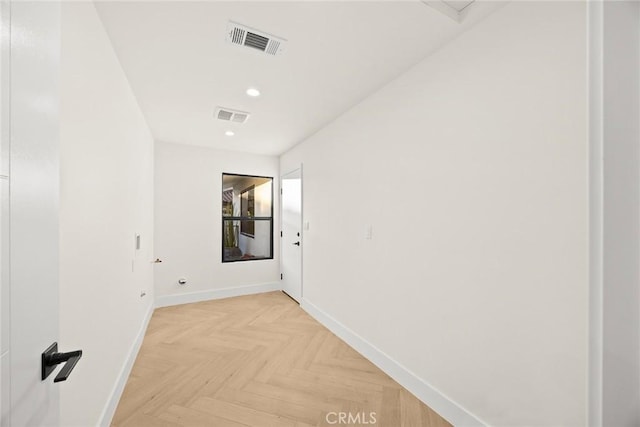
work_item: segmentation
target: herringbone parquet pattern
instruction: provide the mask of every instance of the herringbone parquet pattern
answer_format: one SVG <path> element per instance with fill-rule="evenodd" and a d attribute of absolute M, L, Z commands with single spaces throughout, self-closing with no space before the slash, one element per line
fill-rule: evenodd
<path fill-rule="evenodd" d="M 449 426 L 449 424 L 358 353 L 309 316 L 296 304 L 281 292 L 275 292 L 157 309 L 154 313 L 141 349 L 113 420 L 113 426 L 124 427 L 165 426 L 330 426 L 359 425 L 387 427 L 414 426 Z"/>

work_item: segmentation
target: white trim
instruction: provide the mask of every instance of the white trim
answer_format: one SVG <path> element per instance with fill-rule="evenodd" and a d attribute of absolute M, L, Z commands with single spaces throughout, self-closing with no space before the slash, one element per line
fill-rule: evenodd
<path fill-rule="evenodd" d="M 308 313 L 332 332 L 356 350 L 423 402 L 452 424 L 456 426 L 481 426 L 488 425 L 428 383 L 417 376 L 399 363 L 331 316 L 302 297 L 300 306 Z"/>
<path fill-rule="evenodd" d="M 129 354 L 124 363 L 105 406 L 99 419 L 99 426 L 109 427 L 123 392 L 133 366 L 145 336 L 149 322 L 154 311 L 154 305 L 149 303 L 149 306 L 139 330 L 137 336 L 130 349 Z"/>
<path fill-rule="evenodd" d="M 99 419 L 98 425 L 106 427 L 110 426 L 119 402 L 142 344 L 151 318 L 155 308 L 184 304 L 202 301 L 268 292 L 280 290 L 279 284 L 275 283 L 253 285 L 198 292 L 194 292 L 186 294 L 164 296 L 156 298 L 155 304 L 150 304 L 147 312 L 139 330 L 136 338 L 132 345 L 107 402 Z"/>
<path fill-rule="evenodd" d="M 279 283 L 267 283 L 265 284 L 251 285 L 225 288 L 187 293 L 161 296 L 156 297 L 155 304 L 156 309 L 157 308 L 185 304 L 224 298 L 248 295 L 276 291 L 281 289 Z"/>
<path fill-rule="evenodd" d="M 282 192 L 282 184 L 285 177 L 292 174 L 299 172 L 300 178 L 300 221 L 299 228 L 300 232 L 299 239 L 301 243 L 300 249 L 301 253 L 300 260 L 300 282 L 298 299 L 302 299 L 304 296 L 304 249 L 305 236 L 304 227 L 304 190 L 303 167 L 302 163 L 297 167 L 290 170 L 280 176 L 280 197 L 279 201 L 280 215 L 280 265 L 281 281 L 284 269 L 283 266 L 284 261 L 282 240 L 283 222 L 283 204 L 284 196 Z M 290 295 L 285 291 L 291 298 L 295 300 L 294 296 Z M 284 286 L 281 285 L 280 289 L 284 291 Z"/>
<path fill-rule="evenodd" d="M 589 427 L 601 427 L 603 422 L 603 4 L 602 0 L 588 1 L 588 65 L 588 110 L 589 124 L 588 133 L 589 155 L 589 306 L 588 381 L 587 391 L 588 404 L 587 418 Z"/>
<path fill-rule="evenodd" d="M 300 165 L 300 205 L 301 209 L 300 214 L 300 235 L 302 244 L 301 248 L 300 269 L 301 272 L 300 277 L 300 299 L 304 298 L 304 256 L 305 252 L 304 247 L 305 236 L 304 223 L 304 200 L 305 202 L 304 193 L 304 171 L 303 162 Z"/>

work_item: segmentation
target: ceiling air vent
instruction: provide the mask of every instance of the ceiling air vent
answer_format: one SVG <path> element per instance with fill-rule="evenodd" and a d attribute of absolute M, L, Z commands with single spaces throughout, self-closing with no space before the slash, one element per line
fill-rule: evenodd
<path fill-rule="evenodd" d="M 216 110 L 215 117 L 220 120 L 229 121 L 237 123 L 245 123 L 249 117 L 250 113 L 230 109 L 222 107 L 218 107 Z"/>
<path fill-rule="evenodd" d="M 236 45 L 250 47 L 274 56 L 279 54 L 283 51 L 286 40 L 274 36 L 267 33 L 250 28 L 231 21 L 228 23 L 226 40 L 231 43 Z"/>

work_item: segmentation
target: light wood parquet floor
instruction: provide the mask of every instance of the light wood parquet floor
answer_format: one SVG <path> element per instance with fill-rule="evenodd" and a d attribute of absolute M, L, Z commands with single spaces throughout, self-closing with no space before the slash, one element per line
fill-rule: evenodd
<path fill-rule="evenodd" d="M 370 362 L 312 318 L 282 292 L 274 292 L 157 309 L 153 315 L 142 346 L 113 419 L 112 426 L 122 427 L 233 426 L 374 426 L 385 427 L 424 426 L 445 427 L 449 424 Z"/>

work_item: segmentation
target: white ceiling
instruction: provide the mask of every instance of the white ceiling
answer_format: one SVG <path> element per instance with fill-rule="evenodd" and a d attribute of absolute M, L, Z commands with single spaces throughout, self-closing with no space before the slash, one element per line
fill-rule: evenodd
<path fill-rule="evenodd" d="M 460 24 L 419 1 L 341 2 L 297 2 L 146 1 L 142 2 L 97 2 L 96 6 L 137 99 L 155 138 L 162 141 L 273 155 L 280 154 L 307 137 L 495 9 L 498 3 L 476 2 L 470 6 L 464 22 Z M 231 45 L 224 40 L 229 19 L 288 40 L 284 53 L 272 57 L 250 48 Z M 213 117 L 217 105 L 250 112 L 251 116 L 245 124 L 222 122 Z M 244 92 L 250 86 L 258 88 L 262 94 L 257 98 L 249 98 Z M 225 130 L 234 130 L 234 137 L 225 136 Z"/>
<path fill-rule="evenodd" d="M 473 3 L 474 0 L 442 0 L 443 2 L 453 8 L 457 11 L 460 12 Z"/>

